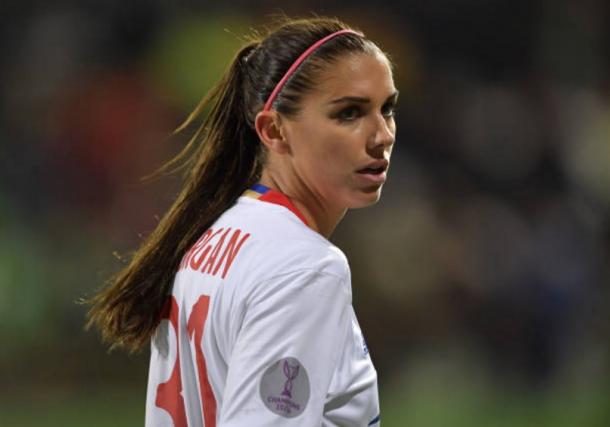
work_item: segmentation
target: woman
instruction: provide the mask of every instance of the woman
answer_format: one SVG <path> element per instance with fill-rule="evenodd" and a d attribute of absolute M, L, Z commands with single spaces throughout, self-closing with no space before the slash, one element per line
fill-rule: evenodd
<path fill-rule="evenodd" d="M 146 426 L 363 426 L 379 424 L 377 377 L 352 308 L 349 266 L 343 253 L 327 240 L 347 209 L 368 206 L 379 200 L 395 136 L 394 109 L 397 99 L 389 59 L 373 42 L 335 19 L 318 18 L 288 21 L 262 39 L 253 41 L 238 52 L 225 76 L 182 126 L 189 125 L 209 107 L 206 119 L 183 153 L 166 166 L 171 167 L 188 156 L 189 173 L 178 199 L 131 261 L 93 301 L 89 319 L 112 344 L 138 350 L 151 341 L 151 357 L 146 410 Z"/>

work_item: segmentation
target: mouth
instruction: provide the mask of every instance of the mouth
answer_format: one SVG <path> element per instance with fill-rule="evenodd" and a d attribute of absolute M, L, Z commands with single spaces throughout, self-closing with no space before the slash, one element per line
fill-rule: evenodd
<path fill-rule="evenodd" d="M 378 186 L 384 183 L 386 179 L 386 172 L 389 166 L 389 161 L 382 159 L 370 163 L 365 167 L 356 171 L 361 178 L 367 185 L 374 185 Z"/>
<path fill-rule="evenodd" d="M 388 160 L 382 159 L 383 160 L 378 160 L 371 163 L 365 167 L 357 171 L 357 173 L 361 174 L 380 175 L 387 171 L 389 164 Z"/>
<path fill-rule="evenodd" d="M 385 168 L 381 167 L 377 168 L 366 168 L 358 171 L 358 173 L 363 174 L 380 174 L 384 172 L 385 170 Z"/>

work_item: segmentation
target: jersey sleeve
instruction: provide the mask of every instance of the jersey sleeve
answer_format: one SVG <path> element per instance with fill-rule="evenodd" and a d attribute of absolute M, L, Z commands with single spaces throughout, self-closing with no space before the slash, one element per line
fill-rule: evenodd
<path fill-rule="evenodd" d="M 318 426 L 322 424 L 323 409 L 330 382 L 350 326 L 351 291 L 347 276 L 307 269 L 277 276 L 258 284 L 249 296 L 245 313 L 230 358 L 227 380 L 219 415 L 218 427 L 297 426 Z"/>

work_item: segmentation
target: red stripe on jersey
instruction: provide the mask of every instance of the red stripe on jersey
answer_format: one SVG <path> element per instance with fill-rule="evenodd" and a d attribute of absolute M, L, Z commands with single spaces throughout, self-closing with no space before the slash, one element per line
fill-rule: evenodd
<path fill-rule="evenodd" d="M 304 216 L 287 196 L 280 192 L 272 189 L 261 184 L 255 184 L 244 194 L 258 199 L 259 200 L 279 205 L 285 207 L 295 214 L 305 225 L 308 225 L 307 221 Z"/>
<path fill-rule="evenodd" d="M 305 218 L 288 197 L 281 193 L 270 189 L 270 190 L 261 196 L 259 200 L 268 202 L 276 204 L 283 206 L 287 208 L 291 211 L 306 225 L 308 225 Z"/>

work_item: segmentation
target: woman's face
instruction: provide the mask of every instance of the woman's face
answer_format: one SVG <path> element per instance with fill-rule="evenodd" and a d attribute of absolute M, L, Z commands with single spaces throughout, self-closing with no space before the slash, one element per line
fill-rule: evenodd
<path fill-rule="evenodd" d="M 344 208 L 355 208 L 367 206 L 379 200 L 382 186 L 385 180 L 395 136 L 394 110 L 398 94 L 393 81 L 391 70 L 386 57 L 380 53 L 375 55 L 369 54 L 353 54 L 342 58 L 321 73 L 315 90 L 304 96 L 299 113 L 292 119 L 284 121 L 284 135 L 291 147 L 291 154 L 288 159 L 297 178 L 316 199 L 326 205 Z"/>

